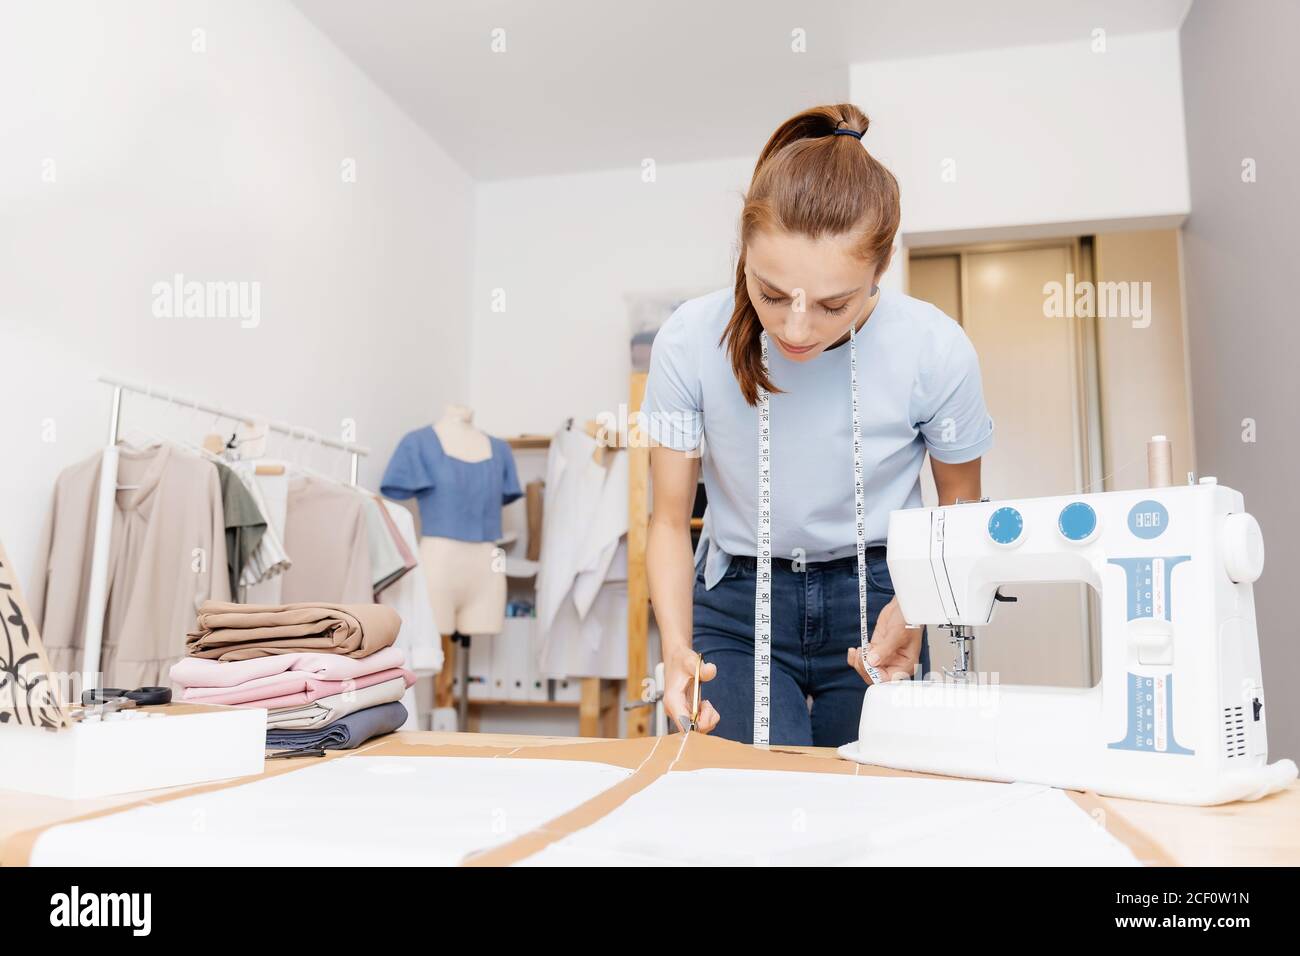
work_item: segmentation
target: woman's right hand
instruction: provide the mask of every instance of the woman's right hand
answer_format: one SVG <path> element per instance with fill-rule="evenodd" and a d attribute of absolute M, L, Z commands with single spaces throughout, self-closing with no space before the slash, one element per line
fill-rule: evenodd
<path fill-rule="evenodd" d="M 683 649 L 674 653 L 670 653 L 665 661 L 664 705 L 669 721 L 675 723 L 684 733 L 689 727 L 695 690 L 694 686 L 696 665 L 699 655 L 691 649 Z M 708 734 L 718 725 L 720 717 L 710 702 L 704 699 L 701 687 L 701 702 L 696 731 Z M 717 672 L 716 664 L 704 663 L 700 669 L 701 684 L 713 679 Z"/>

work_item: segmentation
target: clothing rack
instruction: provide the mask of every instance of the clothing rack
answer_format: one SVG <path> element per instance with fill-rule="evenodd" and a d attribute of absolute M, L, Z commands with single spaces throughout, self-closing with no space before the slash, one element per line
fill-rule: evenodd
<path fill-rule="evenodd" d="M 99 688 L 103 622 L 107 606 L 110 544 L 114 503 L 117 490 L 118 448 L 123 393 L 130 392 L 167 403 L 200 411 L 232 421 L 253 425 L 260 421 L 254 415 L 227 409 L 149 385 L 134 383 L 114 376 L 100 375 L 97 380 L 113 388 L 108 441 L 101 463 L 91 568 L 83 635 L 82 688 Z M 267 421 L 267 428 L 292 438 L 303 438 L 317 445 L 342 450 L 350 455 L 350 485 L 357 486 L 359 458 L 369 454 L 369 449 L 363 446 L 321 437 L 315 431 L 281 422 Z"/>
<path fill-rule="evenodd" d="M 148 385 L 137 384 L 112 376 L 100 375 L 97 380 L 114 388 L 109 435 L 109 446 L 116 446 L 120 424 L 122 394 L 131 392 L 171 404 L 187 407 L 233 421 L 251 425 L 259 422 L 258 417 L 242 412 L 234 411 Z M 313 430 L 281 422 L 267 421 L 267 428 L 293 438 L 309 439 L 314 444 L 347 452 L 350 456 L 350 474 L 349 483 L 355 486 L 358 480 L 359 458 L 370 454 L 368 447 L 323 437 Z"/>

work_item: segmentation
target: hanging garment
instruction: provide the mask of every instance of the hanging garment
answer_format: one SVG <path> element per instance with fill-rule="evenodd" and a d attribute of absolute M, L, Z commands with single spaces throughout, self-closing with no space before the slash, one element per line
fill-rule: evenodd
<path fill-rule="evenodd" d="M 525 557 L 528 561 L 537 561 L 540 557 L 544 508 L 544 483 L 541 479 L 531 481 L 525 486 L 526 502 L 526 525 L 528 536 Z"/>
<path fill-rule="evenodd" d="M 539 672 L 552 676 L 595 677 L 624 680 L 627 675 L 626 623 L 627 619 L 627 582 L 612 582 L 601 588 L 587 615 L 577 625 L 576 639 L 552 641 L 544 646 L 539 656 Z"/>
<path fill-rule="evenodd" d="M 567 602 L 557 616 L 552 634 L 560 637 L 541 642 L 537 662 L 539 672 L 552 677 L 598 677 L 621 680 L 627 678 L 627 619 L 628 597 L 626 574 L 626 539 L 619 545 L 607 579 L 599 587 L 585 613 L 579 618 L 573 602 Z"/>
<path fill-rule="evenodd" d="M 102 638 L 101 669 L 105 686 L 137 687 L 167 685 L 169 667 L 185 655 L 185 633 L 192 627 L 197 610 L 206 600 L 229 601 L 224 514 L 217 470 L 211 462 L 162 444 L 140 449 L 119 447 L 118 485 L 111 530 L 107 604 Z M 33 608 L 54 670 L 79 673 L 82 665 L 86 604 L 94 539 L 95 509 L 101 453 L 66 469 L 56 481 L 54 500 L 33 585 Z"/>
<path fill-rule="evenodd" d="M 398 500 L 417 498 L 420 510 L 422 535 L 472 542 L 493 542 L 501 537 L 501 508 L 522 496 L 513 455 L 507 441 L 490 436 L 491 456 L 481 461 L 468 462 L 446 454 L 433 426 L 426 426 L 409 433 L 402 438 L 387 466 L 380 489 L 384 496 Z"/>
<path fill-rule="evenodd" d="M 276 606 L 244 605 L 231 603 L 207 602 L 198 611 L 196 629 L 188 633 L 186 645 L 190 656 L 226 661 L 235 661 L 294 652 L 336 653 L 355 658 L 363 658 L 394 644 L 401 621 L 391 608 L 374 603 L 350 605 L 301 603 Z"/>
<path fill-rule="evenodd" d="M 267 522 L 253 495 L 246 486 L 242 478 L 224 463 L 216 463 L 223 505 L 228 573 L 232 598 L 238 596 L 243 575 L 266 532 Z"/>
<path fill-rule="evenodd" d="M 284 544 L 294 560 L 292 568 L 281 577 L 281 598 L 284 603 L 322 602 L 344 604 L 372 603 L 374 598 L 364 497 L 355 490 L 321 479 L 304 476 L 295 476 L 289 480 Z"/>
<path fill-rule="evenodd" d="M 407 657 L 409 667 L 419 675 L 437 674 L 443 669 L 444 658 L 439 627 L 433 609 L 424 569 L 417 562 L 414 571 L 383 592 L 378 599 L 398 613 L 402 621 L 396 644 Z M 419 550 L 413 516 L 404 506 L 381 500 L 386 513 L 399 530 L 403 544 L 408 553 Z M 422 716 L 415 689 L 409 688 L 401 700 L 408 713 L 407 721 L 402 729 L 422 729 Z"/>
<path fill-rule="evenodd" d="M 367 536 L 373 583 L 373 591 L 376 601 L 379 594 L 406 574 L 409 569 L 389 529 L 389 522 L 384 520 L 384 509 L 372 495 L 366 495 L 363 499 L 367 529 Z"/>
<path fill-rule="evenodd" d="M 392 508 L 401 507 L 385 501 L 378 496 L 372 496 L 380 508 L 380 514 L 406 569 L 411 570 L 418 566 L 418 560 L 411 544 L 408 543 L 392 512 Z M 408 523 L 414 528 L 413 517 Z"/>
<path fill-rule="evenodd" d="M 405 708 L 399 703 L 393 702 L 357 711 L 318 730 L 278 730 L 268 731 L 266 745 L 268 749 L 352 749 L 371 739 L 397 730 L 407 719 Z"/>
<path fill-rule="evenodd" d="M 185 657 L 171 668 L 170 677 L 173 684 L 186 688 L 197 687 L 230 687 L 291 672 L 327 680 L 341 680 L 363 676 L 381 670 L 406 667 L 406 656 L 396 647 L 391 645 L 361 659 L 334 653 L 293 652 L 233 661 L 221 661 L 196 657 Z"/>
<path fill-rule="evenodd" d="M 401 701 L 410 691 L 403 676 L 388 681 L 330 696 L 292 707 L 278 708 L 268 711 L 267 729 L 304 730 L 319 728 L 353 712 L 386 703 Z M 407 722 L 401 729 L 409 729 L 410 717 L 409 712 Z"/>
<path fill-rule="evenodd" d="M 277 577 L 292 567 L 292 562 L 283 545 L 289 477 L 283 470 L 278 474 L 258 474 L 256 461 L 237 461 L 230 466 L 240 476 L 266 520 L 266 528 L 257 548 L 244 568 L 239 583 L 246 588 L 242 596 L 247 603 L 262 604 L 281 604 L 281 588 Z"/>
<path fill-rule="evenodd" d="M 394 609 L 402 620 L 396 644 L 406 656 L 409 666 L 419 674 L 430 674 L 440 672 L 444 663 L 440 637 L 442 632 L 431 603 L 426 578 L 416 562 L 416 573 L 407 575 L 380 596 L 379 602 Z M 383 502 L 386 511 L 398 529 L 408 550 L 419 551 L 419 540 L 416 535 L 413 515 L 403 506 L 390 502 Z"/>
<path fill-rule="evenodd" d="M 540 669 L 551 676 L 626 676 L 626 618 L 614 629 L 608 601 L 601 605 L 605 612 L 586 625 L 588 614 L 610 575 L 620 540 L 628 530 L 628 457 L 624 452 L 607 455 L 603 466 L 592 458 L 599 443 L 583 432 L 564 427 L 553 437 L 548 455 L 541 557 L 537 578 L 538 632 L 541 638 Z M 622 660 L 622 670 L 607 670 Z M 620 577 L 626 579 L 625 557 Z M 559 646 L 567 642 L 576 642 L 573 648 Z M 584 669 L 569 670 L 570 663 Z"/>

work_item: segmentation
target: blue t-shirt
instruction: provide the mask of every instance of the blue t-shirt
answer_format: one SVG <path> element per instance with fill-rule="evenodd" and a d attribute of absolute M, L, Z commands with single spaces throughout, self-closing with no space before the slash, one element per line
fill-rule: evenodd
<path fill-rule="evenodd" d="M 985 406 L 977 354 L 961 326 L 931 304 L 882 287 L 878 303 L 857 337 L 858 383 L 865 476 L 866 535 L 868 545 L 885 543 L 891 510 L 922 506 L 919 475 L 927 449 L 939 462 L 960 463 L 980 457 L 992 444 L 994 424 Z M 734 307 L 734 291 L 723 289 L 683 303 L 660 330 L 654 342 L 643 407 L 646 431 L 659 443 L 682 452 L 700 448 L 708 503 L 704 524 L 705 582 L 710 589 L 724 575 L 731 555 L 754 555 L 757 549 L 758 453 L 757 408 L 746 404 L 720 339 Z M 771 381 L 783 391 L 770 396 L 773 556 L 823 562 L 856 553 L 849 349 L 847 342 L 802 364 L 786 358 L 774 344 L 769 350 Z"/>
<path fill-rule="evenodd" d="M 495 541 L 501 537 L 501 508 L 522 496 L 512 452 L 506 441 L 490 436 L 491 457 L 477 462 L 467 462 L 446 454 L 433 427 L 426 426 L 406 434 L 400 441 L 385 470 L 380 489 L 383 495 L 398 500 L 416 497 L 419 505 L 422 535 L 474 542 Z"/>

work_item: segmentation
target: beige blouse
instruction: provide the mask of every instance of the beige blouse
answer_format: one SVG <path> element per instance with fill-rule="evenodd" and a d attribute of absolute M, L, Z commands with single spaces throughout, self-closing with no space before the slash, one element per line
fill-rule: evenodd
<path fill-rule="evenodd" d="M 198 607 L 206 600 L 229 601 L 222 502 L 217 471 L 211 462 L 164 444 L 142 449 L 121 447 L 109 564 L 109 586 L 101 655 L 104 687 L 169 686 L 168 670 L 186 653 L 186 634 L 194 628 Z M 96 454 L 59 475 L 33 592 L 33 608 L 55 671 L 78 672 L 82 664 L 86 596 L 88 591 L 101 453 Z"/>
<path fill-rule="evenodd" d="M 290 480 L 283 546 L 293 558 L 293 565 L 282 577 L 280 600 L 284 603 L 368 604 L 374 602 L 372 569 L 365 509 L 367 500 L 355 490 L 327 481 L 305 476 L 295 476 Z"/>

